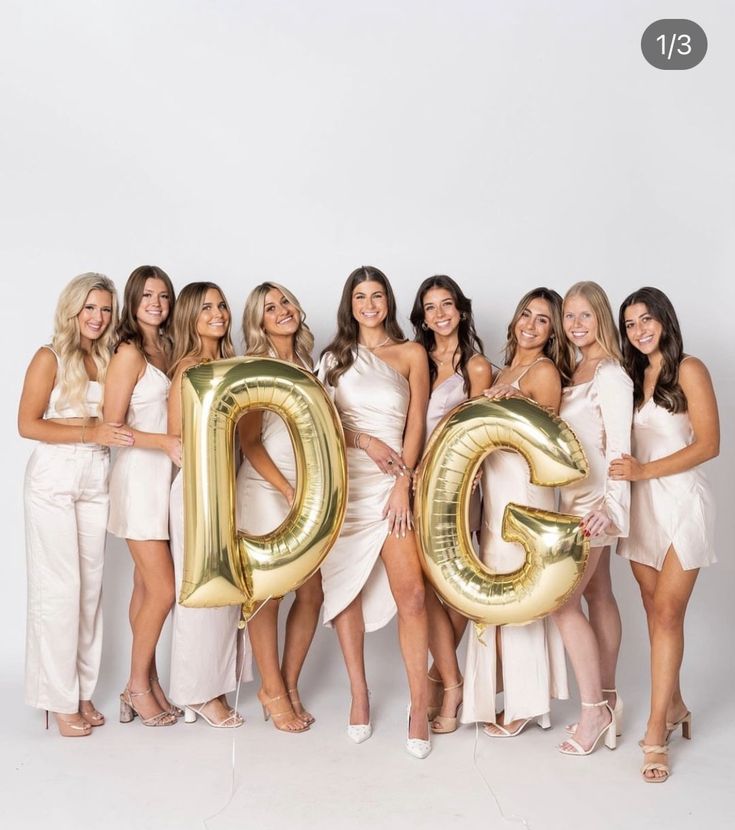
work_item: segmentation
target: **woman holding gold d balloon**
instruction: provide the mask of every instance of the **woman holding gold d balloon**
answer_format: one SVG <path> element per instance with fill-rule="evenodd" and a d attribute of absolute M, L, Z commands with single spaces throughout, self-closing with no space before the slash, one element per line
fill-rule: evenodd
<path fill-rule="evenodd" d="M 185 722 L 192 723 L 199 714 L 210 726 L 221 728 L 240 727 L 245 721 L 229 704 L 226 695 L 237 687 L 237 658 L 242 659 L 245 642 L 240 643 L 238 636 L 239 606 L 232 605 L 219 608 L 187 608 L 177 604 L 174 609 L 170 688 L 171 698 L 185 706 Z M 234 356 L 234 351 L 230 337 L 231 317 L 229 307 L 219 287 L 212 282 L 194 282 L 184 287 L 178 298 L 174 313 L 174 350 L 169 374 L 172 378 L 168 407 L 168 432 L 176 436 L 181 436 L 181 382 L 184 371 L 199 363 Z M 174 480 L 171 490 L 170 519 L 171 550 L 174 562 L 177 594 L 181 584 L 183 568 L 183 477 L 180 472 Z M 244 674 L 247 680 L 251 679 L 248 660 Z"/>
<path fill-rule="evenodd" d="M 484 730 L 489 737 L 504 738 L 517 736 L 533 720 L 543 728 L 549 728 L 550 697 L 568 698 L 564 650 L 560 634 L 554 622 L 548 618 L 522 626 L 488 626 L 480 639 L 474 635 L 468 641 L 462 722 L 486 721 Z M 565 343 L 561 321 L 561 297 L 553 290 L 541 287 L 528 292 L 520 301 L 508 327 L 504 366 L 485 395 L 499 399 L 522 395 L 558 413 L 562 387 L 571 376 L 571 354 Z M 525 551 L 519 544 L 507 542 L 502 538 L 502 524 L 505 507 L 510 501 L 553 512 L 555 505 L 554 489 L 530 484 L 528 466 L 517 452 L 495 449 L 484 462 L 483 487 L 483 516 L 480 539 L 480 558 L 493 573 L 507 573 L 517 570 L 525 560 Z M 496 714 L 495 693 L 503 690 L 505 710 Z M 496 687 L 496 677 L 502 659 L 502 687 Z"/>
<path fill-rule="evenodd" d="M 671 773 L 668 761 L 669 738 L 680 724 L 684 738 L 691 738 L 691 715 L 683 699 L 679 679 L 684 644 L 683 629 L 685 611 L 700 569 L 716 561 L 713 545 L 714 506 L 710 487 L 701 465 L 719 453 L 719 424 L 717 404 L 709 373 L 701 360 L 685 354 L 677 316 L 669 298 L 656 288 L 643 287 L 625 299 L 619 312 L 620 328 L 624 329 L 623 360 L 634 387 L 633 454 L 611 462 L 610 475 L 616 481 L 632 481 L 630 536 L 617 548 L 619 553 L 630 560 L 646 611 L 651 649 L 651 706 L 646 732 L 641 747 L 644 753 L 643 778 L 648 783 L 663 783 Z"/>
<path fill-rule="evenodd" d="M 620 615 L 613 595 L 610 576 L 610 546 L 617 538 L 627 536 L 630 493 L 628 483 L 610 480 L 607 473 L 609 462 L 629 451 L 632 414 L 632 385 L 622 366 L 617 331 L 607 296 L 599 285 L 590 281 L 576 283 L 568 291 L 563 302 L 563 323 L 567 341 L 580 357 L 574 368 L 572 383 L 564 388 L 560 415 L 570 426 L 582 444 L 589 463 L 589 476 L 560 490 L 560 512 L 581 516 L 581 525 L 590 542 L 588 562 L 582 580 L 569 600 L 554 615 L 572 664 L 582 700 L 580 720 L 569 728 L 570 737 L 560 745 L 560 752 L 573 755 L 585 755 L 593 751 L 602 736 L 607 734 L 606 745 L 614 747 L 612 731 L 621 734 L 623 705 L 615 685 L 615 670 L 621 635 Z M 588 606 L 589 619 L 582 612 L 581 599 L 584 594 Z"/>
<path fill-rule="evenodd" d="M 317 572 L 295 592 L 295 598 L 287 618 L 283 660 L 279 666 L 278 647 L 278 614 L 280 599 L 269 600 L 248 623 L 248 631 L 262 683 L 258 696 L 266 717 L 272 719 L 275 727 L 282 731 L 297 733 L 307 730 L 315 719 L 302 705 L 298 691 L 298 679 L 315 631 L 322 602 L 321 574 Z M 237 504 L 238 528 L 250 534 L 261 535 L 277 528 L 288 514 L 294 498 L 296 466 L 292 443 L 284 420 L 271 411 L 254 410 L 245 414 L 239 422 L 240 443 L 245 458 L 237 477 Z M 246 356 L 274 357 L 311 370 L 313 366 L 311 354 L 314 339 L 298 301 L 288 289 L 275 283 L 265 282 L 253 289 L 246 301 L 243 317 L 243 333 Z"/>
<path fill-rule="evenodd" d="M 492 366 L 483 355 L 483 346 L 474 326 L 471 303 L 454 280 L 447 276 L 439 275 L 425 279 L 418 290 L 410 316 L 418 340 L 427 352 L 431 389 L 426 418 L 426 436 L 427 440 L 440 420 L 462 401 L 480 394 L 492 384 Z M 429 715 L 433 731 L 439 733 L 454 732 L 457 727 L 457 714 L 462 701 L 462 679 L 456 656 L 456 649 L 466 628 L 467 618 L 440 602 L 430 586 L 426 593 L 430 649 L 435 661 L 428 673 L 429 687 Z M 476 491 L 470 510 L 470 525 L 472 530 L 479 529 L 480 491 Z"/>
<path fill-rule="evenodd" d="M 425 351 L 418 343 L 407 343 L 396 320 L 395 298 L 387 278 L 379 269 L 365 265 L 352 272 L 345 283 L 338 311 L 338 333 L 323 354 L 319 375 L 333 395 L 346 434 L 348 468 L 348 496 L 346 516 L 341 535 L 322 566 L 326 624 L 335 624 L 351 684 L 352 703 L 348 720 L 348 736 L 358 744 L 372 735 L 369 698 L 364 665 L 364 633 L 386 625 L 398 609 L 400 643 L 410 690 L 406 750 L 414 757 L 425 758 L 431 750 L 427 709 L 426 668 L 428 656 L 428 638 L 423 579 L 414 536 L 411 509 L 411 474 L 423 447 L 429 376 Z"/>

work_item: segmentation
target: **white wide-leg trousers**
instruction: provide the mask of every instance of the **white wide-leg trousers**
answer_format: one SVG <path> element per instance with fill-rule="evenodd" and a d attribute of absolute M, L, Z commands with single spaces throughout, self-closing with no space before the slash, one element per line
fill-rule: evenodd
<path fill-rule="evenodd" d="M 34 450 L 27 466 L 24 489 L 28 592 L 25 698 L 28 705 L 65 714 L 77 713 L 79 701 L 90 699 L 97 683 L 102 648 L 102 614 L 101 599 L 105 538 L 109 504 L 107 487 L 109 450 L 97 445 L 40 443 Z"/>

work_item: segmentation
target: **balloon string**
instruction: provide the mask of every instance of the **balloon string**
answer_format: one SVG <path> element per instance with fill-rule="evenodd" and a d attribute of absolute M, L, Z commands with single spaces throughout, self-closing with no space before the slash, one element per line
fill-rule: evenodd
<path fill-rule="evenodd" d="M 218 817 L 227 809 L 233 800 L 238 788 L 236 785 L 236 749 L 235 734 L 236 730 L 233 727 L 231 742 L 231 772 L 230 791 L 229 796 L 223 806 L 213 814 L 203 819 L 202 822 L 205 830 L 209 830 L 209 822 Z M 244 647 L 238 675 L 234 709 L 237 710 L 239 701 L 240 690 L 245 663 Z M 270 600 L 273 596 L 269 596 L 259 607 L 255 613 L 250 617 L 248 621 L 254 618 Z M 244 641 L 246 629 L 243 629 L 242 637 Z M 236 634 L 240 634 L 239 628 Z"/>
<path fill-rule="evenodd" d="M 493 799 L 502 821 L 509 823 L 513 822 L 517 823 L 521 823 L 526 830 L 531 830 L 530 825 L 524 818 L 514 815 L 507 816 L 503 810 L 499 799 L 492 786 L 482 771 L 478 762 L 477 756 L 479 741 L 479 722 L 475 721 L 475 736 L 473 750 L 473 764 L 476 770 Z M 477 646 L 474 651 L 474 676 L 477 677 L 479 673 L 479 658 L 480 652 Z M 487 648 L 487 644 L 481 637 L 478 630 L 478 641 L 482 646 Z M 483 624 L 482 629 L 483 635 L 488 626 Z M 493 638 L 498 629 L 494 628 Z M 496 665 L 497 663 L 497 651 L 496 653 Z"/>

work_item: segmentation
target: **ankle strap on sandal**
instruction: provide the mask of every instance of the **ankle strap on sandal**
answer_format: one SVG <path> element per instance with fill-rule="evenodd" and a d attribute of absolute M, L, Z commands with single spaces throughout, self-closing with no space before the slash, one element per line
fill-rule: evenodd
<path fill-rule="evenodd" d="M 602 701 L 594 703 L 581 702 L 581 706 L 587 708 L 594 708 L 606 706 L 609 704 L 606 700 L 602 700 Z"/>
<path fill-rule="evenodd" d="M 617 689 L 615 688 L 611 688 L 613 689 L 602 689 L 603 694 L 617 694 Z"/>
<path fill-rule="evenodd" d="M 443 682 L 441 678 L 433 678 L 429 672 L 427 672 L 427 678 L 432 682 L 438 684 L 442 684 Z"/>
<path fill-rule="evenodd" d="M 132 697 L 147 695 L 152 693 L 152 688 L 149 686 L 146 690 L 135 692 L 128 687 L 127 691 L 129 696 Z"/>
<path fill-rule="evenodd" d="M 649 745 L 642 742 L 639 745 L 644 753 L 651 753 L 668 754 L 669 747 L 665 745 Z"/>
<path fill-rule="evenodd" d="M 449 687 L 443 687 L 443 691 L 446 692 L 454 690 L 459 688 L 463 686 L 463 679 L 456 684 Z"/>

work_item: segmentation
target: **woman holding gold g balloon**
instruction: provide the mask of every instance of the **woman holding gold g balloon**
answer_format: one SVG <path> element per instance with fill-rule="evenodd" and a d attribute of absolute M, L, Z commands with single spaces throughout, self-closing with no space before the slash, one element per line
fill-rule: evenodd
<path fill-rule="evenodd" d="M 597 283 L 587 281 L 574 284 L 567 292 L 563 304 L 563 324 L 567 341 L 580 357 L 574 368 L 572 383 L 563 389 L 560 416 L 567 422 L 581 442 L 589 463 L 589 473 L 586 478 L 560 489 L 560 512 L 580 516 L 583 529 L 591 544 L 584 576 L 571 597 L 554 615 L 575 672 L 582 702 L 580 720 L 569 728 L 570 737 L 560 745 L 560 752 L 573 755 L 585 755 L 594 750 L 601 737 L 607 734 L 606 744 L 614 749 L 613 731 L 621 735 L 623 705 L 615 685 L 615 671 L 621 636 L 621 622 L 610 579 L 610 547 L 617 538 L 627 536 L 630 493 L 628 483 L 610 480 L 607 473 L 609 462 L 629 452 L 633 398 L 632 384 L 620 362 L 619 337 L 606 294 Z M 582 610 L 581 601 L 583 594 L 588 605 L 589 620 Z"/>
<path fill-rule="evenodd" d="M 109 502 L 107 482 L 110 446 L 127 447 L 133 444 L 132 431 L 121 424 L 102 422 L 100 406 L 117 318 L 117 298 L 113 282 L 102 274 L 88 273 L 74 278 L 63 290 L 57 303 L 51 344 L 42 346 L 34 355 L 27 370 L 18 412 L 18 426 L 21 436 L 38 441 L 27 465 L 24 486 L 28 595 L 25 686 L 25 703 L 44 710 L 53 712 L 60 734 L 65 737 L 85 737 L 106 721 L 91 700 L 98 678 L 102 646 L 102 575 Z"/>
<path fill-rule="evenodd" d="M 633 452 L 609 464 L 613 481 L 632 481 L 630 536 L 619 545 L 618 552 L 630 560 L 646 611 L 651 649 L 651 706 L 646 732 L 641 747 L 644 753 L 643 778 L 648 783 L 663 783 L 671 773 L 668 761 L 669 738 L 680 724 L 684 738 L 691 738 L 691 715 L 683 699 L 679 677 L 684 645 L 683 627 L 685 611 L 700 569 L 714 563 L 714 506 L 710 486 L 700 465 L 719 454 L 719 421 L 717 404 L 709 373 L 701 360 L 685 354 L 677 315 L 668 297 L 657 288 L 643 287 L 626 298 L 619 311 L 620 328 L 624 330 L 623 361 L 634 386 Z"/>
<path fill-rule="evenodd" d="M 244 657 L 243 651 L 246 643 L 238 638 L 239 606 L 234 605 L 217 608 L 188 608 L 177 604 L 174 609 L 170 688 L 171 698 L 185 705 L 185 722 L 194 722 L 199 714 L 210 726 L 221 728 L 240 727 L 245 721 L 230 705 L 225 694 L 236 689 L 238 660 Z M 181 437 L 181 382 L 184 371 L 199 363 L 234 356 L 234 351 L 230 336 L 231 318 L 229 307 L 219 287 L 212 282 L 197 282 L 186 285 L 179 295 L 174 312 L 174 349 L 169 373 L 172 379 L 168 405 L 168 433 Z M 183 562 L 183 477 L 180 473 L 174 480 L 171 490 L 170 519 L 171 548 L 174 564 L 177 594 L 182 580 Z M 248 659 L 244 674 L 247 681 L 251 679 Z"/>
<path fill-rule="evenodd" d="M 426 419 L 426 440 L 442 418 L 461 402 L 480 393 L 492 384 L 492 366 L 483 355 L 483 345 L 475 329 L 471 303 L 454 280 L 444 274 L 425 279 L 418 290 L 410 316 L 417 340 L 427 352 L 431 390 Z M 428 672 L 429 688 L 429 716 L 434 733 L 454 732 L 457 727 L 457 714 L 462 701 L 462 679 L 455 651 L 466 628 L 467 618 L 440 602 L 435 592 L 429 587 L 426 593 L 426 604 L 429 621 L 429 644 L 435 663 Z M 479 529 L 480 491 L 476 491 L 470 510 L 470 525 L 472 530 Z"/>
<path fill-rule="evenodd" d="M 183 712 L 169 703 L 158 681 L 155 652 L 162 627 L 174 601 L 174 575 L 169 543 L 169 505 L 173 462 L 180 464 L 181 440 L 167 433 L 167 402 L 170 383 L 167 372 L 173 346 L 170 332 L 175 293 L 168 275 L 158 266 L 140 266 L 132 272 L 126 284 L 121 319 L 116 332 L 116 344 L 108 372 L 108 383 L 104 403 L 104 415 L 108 420 L 126 423 L 134 432 L 135 446 L 118 451 L 110 476 L 110 514 L 107 531 L 127 542 L 134 564 L 133 590 L 129 610 L 133 639 L 130 675 L 121 699 L 121 721 L 130 722 L 134 711 L 146 726 L 171 726 Z"/>
<path fill-rule="evenodd" d="M 364 634 L 386 625 L 398 609 L 399 637 L 410 690 L 406 750 L 414 757 L 425 758 L 431 750 L 427 706 L 426 671 L 428 656 L 428 637 L 423 577 L 416 547 L 411 510 L 411 474 L 423 448 L 429 377 L 425 351 L 419 344 L 407 342 L 396 320 L 395 298 L 386 276 L 376 267 L 364 266 L 352 272 L 345 283 L 338 311 L 338 333 L 324 352 L 318 374 L 332 394 L 345 430 L 348 467 L 348 496 L 346 516 L 341 535 L 322 566 L 326 624 L 333 624 L 337 631 L 351 685 L 352 703 L 348 720 L 348 736 L 358 744 L 372 736 L 370 705 L 364 665 Z"/>
<path fill-rule="evenodd" d="M 297 590 L 287 618 L 283 660 L 279 665 L 278 646 L 278 613 L 281 599 L 268 600 L 248 623 L 248 633 L 262 682 L 258 697 L 266 715 L 280 731 L 299 733 L 308 729 L 315 719 L 302 705 L 298 691 L 298 679 L 314 635 L 323 598 L 320 573 L 318 572 Z M 284 420 L 272 411 L 254 410 L 245 414 L 239 422 L 240 443 L 245 458 L 237 477 L 237 503 L 238 529 L 251 534 L 261 535 L 277 528 L 288 515 L 295 493 L 296 465 L 292 443 Z M 314 339 L 299 303 L 290 291 L 277 283 L 265 282 L 253 289 L 246 301 L 243 317 L 243 333 L 246 356 L 274 357 L 310 370 L 314 367 L 311 355 Z"/>
<path fill-rule="evenodd" d="M 549 728 L 550 698 L 568 698 L 564 649 L 558 629 L 550 618 L 521 626 L 487 626 L 480 641 L 476 634 L 469 638 L 466 662 L 462 722 L 485 721 L 484 733 L 493 738 L 517 737 L 533 720 L 543 728 Z M 499 399 L 522 395 L 557 413 L 560 405 L 562 386 L 570 380 L 572 366 L 571 354 L 564 339 L 561 317 L 562 298 L 552 289 L 541 287 L 528 292 L 520 301 L 508 327 L 504 366 L 495 378 L 494 385 L 484 393 L 489 397 Z M 507 573 L 517 570 L 525 560 L 525 551 L 519 544 L 507 542 L 502 538 L 502 524 L 505 507 L 510 502 L 553 511 L 555 507 L 555 489 L 530 484 L 528 465 L 516 451 L 494 450 L 484 462 L 483 485 L 483 515 L 480 539 L 480 558 L 493 573 Z M 496 714 L 496 691 L 504 691 L 504 710 Z"/>

